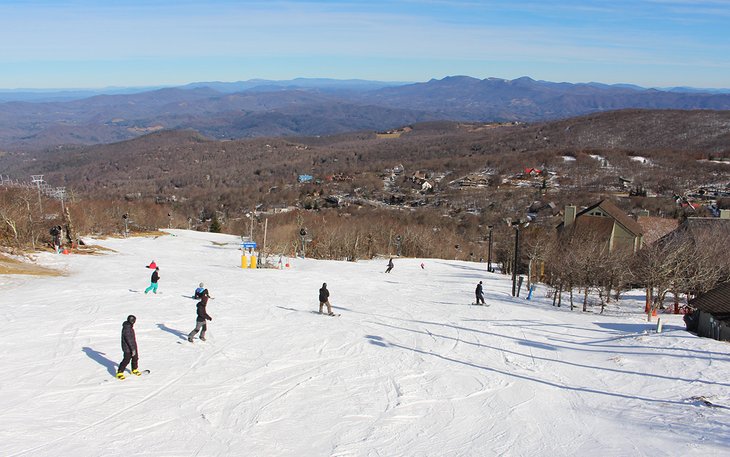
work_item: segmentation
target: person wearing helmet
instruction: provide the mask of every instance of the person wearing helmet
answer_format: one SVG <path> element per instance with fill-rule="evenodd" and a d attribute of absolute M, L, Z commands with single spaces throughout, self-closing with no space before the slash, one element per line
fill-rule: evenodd
<path fill-rule="evenodd" d="M 326 305 L 328 311 L 328 315 L 335 315 L 332 311 L 331 306 L 329 302 L 329 292 L 327 288 L 327 284 L 323 283 L 322 287 L 319 291 L 319 313 L 322 314 L 323 310 L 323 306 Z"/>
<path fill-rule="evenodd" d="M 133 315 L 129 315 L 122 325 L 121 342 L 123 353 L 123 359 L 119 365 L 118 368 L 116 377 L 121 380 L 125 379 L 124 372 L 131 359 L 132 374 L 139 376 L 142 374 L 138 369 L 138 361 L 139 357 L 138 353 L 135 333 L 133 327 L 136 321 L 136 317 Z"/>
<path fill-rule="evenodd" d="M 196 287 L 193 298 L 198 299 L 202 299 L 205 297 L 206 303 L 208 298 L 211 298 L 208 291 L 203 282 L 202 281 L 197 289 Z"/>

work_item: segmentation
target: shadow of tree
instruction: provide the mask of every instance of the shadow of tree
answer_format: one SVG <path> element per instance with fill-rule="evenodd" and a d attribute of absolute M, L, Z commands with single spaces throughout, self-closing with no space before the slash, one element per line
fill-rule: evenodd
<path fill-rule="evenodd" d="M 718 382 L 709 381 L 699 378 L 683 378 L 675 376 L 668 376 L 659 374 L 607 367 L 603 367 L 573 362 L 559 358 L 543 357 L 539 355 L 527 354 L 501 347 L 490 346 L 479 342 L 471 342 L 466 340 L 428 331 L 421 330 L 392 325 L 380 322 L 370 322 L 373 324 L 419 334 L 426 335 L 432 338 L 441 338 L 458 342 L 462 344 L 473 345 L 479 347 L 491 349 L 505 353 L 514 355 L 557 364 L 592 370 L 599 370 L 616 373 L 669 380 L 673 380 L 691 383 L 696 383 L 712 385 L 718 385 L 730 387 L 730 384 Z M 575 350 L 575 348 L 569 348 L 557 345 L 551 345 L 544 343 L 535 342 L 531 340 L 485 332 L 479 332 L 497 337 L 501 337 L 513 340 L 520 345 L 553 351 L 566 350 Z"/>

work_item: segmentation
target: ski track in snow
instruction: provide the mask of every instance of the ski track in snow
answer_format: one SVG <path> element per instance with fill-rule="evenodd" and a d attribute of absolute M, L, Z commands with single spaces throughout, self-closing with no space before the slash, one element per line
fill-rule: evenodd
<path fill-rule="evenodd" d="M 655 334 L 643 315 L 626 309 L 601 315 L 552 307 L 539 287 L 532 301 L 510 297 L 511 284 L 506 276 L 485 273 L 483 263 L 397 258 L 392 273 L 384 274 L 386 259 L 354 263 L 292 259 L 292 270 L 242 270 L 236 237 L 174 230 L 174 236 L 93 241 L 118 251 L 104 256 L 62 256 L 39 254 L 40 263 L 65 270 L 69 276 L 48 278 L 16 277 L 0 283 L 3 302 L 16 304 L 3 313 L 9 323 L 0 345 L 4 368 L 16 376 L 0 380 L 3 426 L 0 430 L 0 456 L 227 455 L 436 456 L 509 455 L 722 455 L 730 445 L 730 408 L 704 406 L 690 398 L 701 396 L 720 406 L 730 406 L 728 344 L 695 337 L 681 330 L 681 318 L 665 315 L 665 334 Z M 119 381 L 112 377 L 121 356 L 118 337 L 126 315 L 136 314 L 141 369 L 151 368 L 151 375 Z M 189 343 L 184 339 L 195 324 L 195 301 L 186 298 L 202 280 L 210 290 L 208 340 Z M 317 289 L 327 281 L 336 318 L 316 315 Z M 143 267 L 154 258 L 160 266 L 160 295 L 142 294 L 151 273 Z M 468 306 L 477 281 L 484 280 L 488 307 Z"/>

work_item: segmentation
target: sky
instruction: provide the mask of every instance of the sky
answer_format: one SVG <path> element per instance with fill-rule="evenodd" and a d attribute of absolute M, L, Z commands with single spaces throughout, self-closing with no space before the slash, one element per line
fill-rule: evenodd
<path fill-rule="evenodd" d="M 7 0 L 0 0 L 0 89 L 33 88 L 87 88 L 176 85 L 200 81 L 237 81 L 257 78 L 283 80 L 299 77 L 396 81 L 421 81 L 455 75 L 512 79 L 524 76 L 547 81 L 628 83 L 651 87 L 688 86 L 710 88 L 730 88 L 730 0 L 646 0 L 588 1 L 396 0 L 326 1 L 128 0 L 123 2 Z"/>

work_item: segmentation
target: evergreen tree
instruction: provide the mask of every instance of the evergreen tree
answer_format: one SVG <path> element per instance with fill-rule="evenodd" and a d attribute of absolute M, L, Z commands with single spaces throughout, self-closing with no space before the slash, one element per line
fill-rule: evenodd
<path fill-rule="evenodd" d="M 222 229 L 222 228 L 217 218 L 217 216 L 213 216 L 209 229 L 209 232 L 216 233 L 220 233 Z"/>

